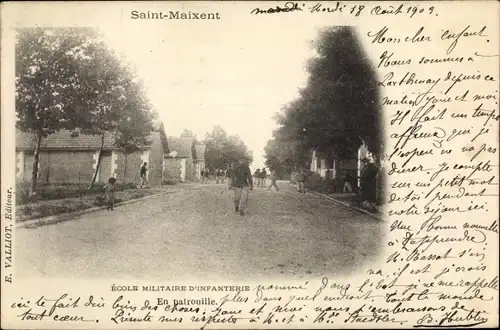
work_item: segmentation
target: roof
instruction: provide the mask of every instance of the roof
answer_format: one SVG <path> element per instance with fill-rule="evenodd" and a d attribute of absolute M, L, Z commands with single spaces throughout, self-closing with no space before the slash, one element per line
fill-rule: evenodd
<path fill-rule="evenodd" d="M 41 149 L 71 149 L 76 150 L 99 149 L 101 142 L 101 136 L 97 135 L 85 135 L 81 134 L 76 137 L 71 137 L 71 131 L 62 130 L 46 136 L 43 140 L 42 138 Z M 21 132 L 16 129 L 16 149 L 29 150 L 35 149 L 35 144 L 36 142 L 33 134 Z M 103 149 L 115 149 L 114 144 L 114 138 L 112 134 L 107 132 L 105 136 Z"/>
<path fill-rule="evenodd" d="M 165 155 L 172 158 L 175 151 L 175 158 L 192 158 L 192 147 L 194 140 L 193 138 L 185 138 L 171 137 L 167 138 L 168 145 L 168 149 L 171 155 Z"/>
<path fill-rule="evenodd" d="M 92 135 L 80 134 L 75 137 L 71 137 L 71 131 L 66 130 L 62 130 L 46 136 L 48 137 L 42 139 L 41 149 L 64 150 L 98 150 L 101 143 L 101 135 Z M 16 150 L 35 150 L 35 140 L 33 134 L 22 132 L 16 129 Z M 118 149 L 114 144 L 115 140 L 114 135 L 106 131 L 104 141 L 103 150 L 107 150 Z M 158 132 L 152 132 L 148 139 L 153 140 L 161 136 Z M 162 141 L 165 149 L 168 150 L 168 146 Z M 148 146 L 144 146 L 144 148 L 150 148 L 149 144 Z"/>

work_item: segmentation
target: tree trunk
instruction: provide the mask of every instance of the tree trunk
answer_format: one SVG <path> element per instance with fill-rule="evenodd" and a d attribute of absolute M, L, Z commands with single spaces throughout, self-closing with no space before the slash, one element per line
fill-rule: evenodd
<path fill-rule="evenodd" d="M 91 190 L 94 185 L 97 178 L 101 162 L 102 155 L 102 151 L 104 144 L 104 136 L 105 138 L 104 132 L 101 136 L 101 142 L 100 147 L 98 152 L 98 156 L 95 170 L 90 184 L 88 190 Z"/>
<path fill-rule="evenodd" d="M 128 158 L 128 154 L 126 151 L 124 154 L 125 159 L 124 168 L 123 180 L 123 184 L 126 184 L 126 180 L 127 166 Z"/>
<path fill-rule="evenodd" d="M 41 132 L 37 132 L 36 135 L 36 142 L 33 159 L 32 178 L 31 180 L 30 195 L 31 196 L 35 195 L 37 190 L 38 173 L 39 159 L 40 149 L 42 138 L 43 138 Z"/>

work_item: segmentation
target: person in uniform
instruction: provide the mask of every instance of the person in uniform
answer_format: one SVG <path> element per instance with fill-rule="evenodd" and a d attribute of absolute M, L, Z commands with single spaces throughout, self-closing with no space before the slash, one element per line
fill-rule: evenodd
<path fill-rule="evenodd" d="M 225 173 L 225 175 L 228 180 L 228 188 L 232 187 L 231 186 L 231 182 L 232 172 L 231 166 L 229 166 Z"/>
<path fill-rule="evenodd" d="M 206 185 L 207 184 L 209 180 L 209 177 L 210 173 L 209 169 L 205 169 L 204 174 L 204 179 L 205 177 L 204 181 Z"/>
<path fill-rule="evenodd" d="M 261 174 L 261 173 L 260 169 L 256 169 L 256 171 L 254 173 L 254 177 L 257 188 L 258 187 L 260 186 Z"/>
<path fill-rule="evenodd" d="M 301 193 L 305 193 L 305 187 L 304 189 L 305 179 L 305 174 L 303 170 L 304 169 L 299 169 L 298 173 L 297 174 L 296 180 L 298 185 L 298 192 Z"/>
<path fill-rule="evenodd" d="M 140 188 L 142 188 L 145 186 L 147 186 L 147 162 L 144 162 L 140 169 L 140 173 L 141 181 Z"/>
<path fill-rule="evenodd" d="M 261 175 L 260 186 L 264 188 L 266 187 L 267 172 L 265 168 L 264 167 L 261 171 Z"/>
<path fill-rule="evenodd" d="M 109 210 L 113 211 L 113 209 L 115 201 L 115 187 L 116 179 L 113 177 L 109 178 L 109 179 L 105 189 L 106 189 L 106 196 L 108 204 L 107 205 L 107 210 Z"/>
<path fill-rule="evenodd" d="M 247 207 L 248 198 L 250 190 L 253 190 L 253 184 L 252 175 L 249 167 L 244 159 L 240 159 L 238 166 L 232 171 L 231 184 L 229 188 L 234 190 L 234 203 L 235 211 L 241 213 L 239 214 L 243 216 Z"/>
<path fill-rule="evenodd" d="M 279 191 L 279 189 L 276 183 L 277 179 L 277 175 L 276 171 L 272 170 L 270 175 L 271 183 L 269 187 L 267 188 L 270 190 L 273 188 L 271 187 L 275 187 L 276 191 Z"/>

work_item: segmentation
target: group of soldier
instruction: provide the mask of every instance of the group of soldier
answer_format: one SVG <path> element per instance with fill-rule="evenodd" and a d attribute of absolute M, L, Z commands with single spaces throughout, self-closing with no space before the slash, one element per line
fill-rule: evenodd
<path fill-rule="evenodd" d="M 201 175 L 201 183 L 205 184 L 209 183 L 210 179 L 215 179 L 216 184 L 224 183 L 227 178 L 229 186 L 231 182 L 231 175 L 232 171 L 231 168 L 225 169 L 227 170 L 219 169 L 211 170 L 206 168 L 206 169 L 201 170 L 200 177 Z M 266 188 L 267 186 L 266 181 L 267 183 L 268 174 L 265 168 L 261 169 L 257 169 L 253 174 L 254 182 L 255 187 Z M 272 172 L 270 176 L 272 182 L 268 189 L 275 187 L 277 191 L 279 189 L 275 183 L 276 180 Z M 235 168 L 238 164 L 234 166 Z"/>
<path fill-rule="evenodd" d="M 263 170 L 257 169 L 254 173 L 255 183 L 256 187 L 266 187 L 266 184 L 267 172 L 265 168 L 261 169 Z"/>
<path fill-rule="evenodd" d="M 201 178 L 201 183 L 206 185 L 209 181 L 211 177 L 215 177 L 216 184 L 223 183 L 228 178 L 230 178 L 230 169 L 226 170 L 218 169 L 212 171 L 208 169 L 203 169 L 200 174 Z"/>
<path fill-rule="evenodd" d="M 234 210 L 242 215 L 245 215 L 247 205 L 249 192 L 255 187 L 266 188 L 267 179 L 268 175 L 266 169 L 257 169 L 252 176 L 248 163 L 245 159 L 242 159 L 237 163 L 225 170 L 219 169 L 213 170 L 205 169 L 201 171 L 201 182 L 205 184 L 209 182 L 209 178 L 215 177 L 216 183 L 223 183 L 227 178 L 228 182 L 228 188 L 234 192 Z M 270 173 L 271 185 L 267 188 L 270 189 L 274 188 L 278 191 L 279 189 L 276 183 L 277 177 L 276 173 L 274 171 Z"/>

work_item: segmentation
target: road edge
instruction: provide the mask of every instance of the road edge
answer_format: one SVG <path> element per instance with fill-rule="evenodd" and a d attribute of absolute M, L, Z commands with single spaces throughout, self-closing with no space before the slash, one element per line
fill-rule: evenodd
<path fill-rule="evenodd" d="M 384 220 L 381 215 L 372 213 L 368 211 L 358 207 L 349 204 L 344 202 L 340 201 L 339 200 L 327 195 L 312 191 L 311 193 L 329 200 L 341 205 L 347 208 L 369 216 L 380 221 L 384 221 Z"/>
<path fill-rule="evenodd" d="M 64 213 L 56 215 L 35 219 L 23 221 L 16 224 L 16 228 L 35 228 L 40 226 L 49 225 L 71 220 L 78 216 L 89 213 L 92 213 L 97 211 L 102 210 L 107 208 L 107 206 L 100 206 L 98 207 L 94 207 L 75 212 L 68 213 Z M 157 193 L 153 194 L 139 198 L 126 201 L 115 204 L 117 206 L 125 205 L 137 202 L 160 195 L 162 192 Z"/>
<path fill-rule="evenodd" d="M 379 214 L 375 214 L 361 208 L 352 205 L 341 201 L 330 196 L 320 193 L 314 191 L 310 191 L 310 193 L 311 193 L 329 200 L 333 202 L 343 206 L 351 210 L 359 212 L 369 216 L 380 221 L 384 221 L 383 217 Z M 297 185 L 292 184 L 288 182 L 288 185 L 297 188 Z"/>

